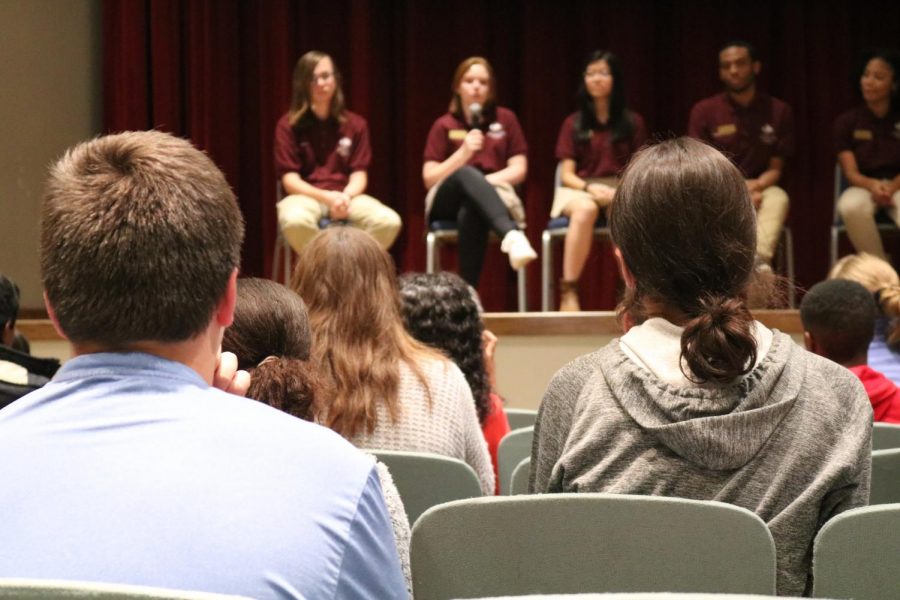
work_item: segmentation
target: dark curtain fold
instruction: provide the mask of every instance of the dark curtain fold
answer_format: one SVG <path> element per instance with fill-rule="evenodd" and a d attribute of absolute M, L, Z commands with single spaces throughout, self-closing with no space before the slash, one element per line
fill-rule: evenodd
<path fill-rule="evenodd" d="M 890 1 L 817 3 L 800 0 L 763 0 L 756 2 L 571 1 L 543 2 L 452 0 L 440 2 L 353 0 L 316 1 L 290 0 L 107 0 L 104 6 L 104 112 L 107 131 L 158 128 L 189 138 L 217 161 L 237 193 L 248 225 L 242 271 L 255 275 L 269 274 L 276 227 L 272 149 L 274 124 L 289 104 L 293 62 L 304 52 L 316 48 L 331 54 L 342 72 L 349 107 L 369 119 L 374 155 L 368 191 L 400 212 L 405 227 L 392 252 L 401 271 L 424 270 L 422 152 L 430 123 L 447 109 L 452 71 L 460 60 L 475 53 L 490 58 L 497 72 L 499 101 L 519 114 L 529 145 L 529 177 L 524 189 L 529 237 L 536 248 L 552 202 L 555 141 L 561 122 L 570 111 L 583 57 L 594 48 L 609 48 L 621 57 L 629 106 L 641 113 L 657 138 L 684 133 L 689 109 L 696 100 L 718 91 L 716 53 L 722 42 L 739 37 L 756 45 L 763 64 L 760 88 L 791 103 L 796 117 L 798 150 L 784 183 L 792 199 L 789 223 L 794 230 L 799 283 L 808 286 L 826 275 L 828 231 L 832 217 L 832 123 L 838 114 L 856 103 L 850 78 L 856 53 L 865 46 L 896 44 L 900 21 L 900 3 Z M 618 281 L 608 244 L 594 249 L 582 279 L 583 307 L 610 310 L 616 302 Z M 488 310 L 512 310 L 515 306 L 515 279 L 502 254 L 489 250 L 480 292 Z M 539 307 L 540 268 L 536 261 L 529 269 L 529 307 Z M 455 268 L 455 251 L 446 250 L 442 260 L 444 267 Z M 559 275 L 562 247 L 557 246 L 555 272 Z"/>

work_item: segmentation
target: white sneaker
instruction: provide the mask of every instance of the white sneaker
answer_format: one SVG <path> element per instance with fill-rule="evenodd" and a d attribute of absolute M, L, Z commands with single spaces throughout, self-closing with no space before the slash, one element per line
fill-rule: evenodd
<path fill-rule="evenodd" d="M 522 231 L 516 230 L 512 230 L 505 235 L 501 243 L 501 251 L 508 254 L 510 264 L 513 270 L 518 270 L 537 258 L 537 254 Z"/>

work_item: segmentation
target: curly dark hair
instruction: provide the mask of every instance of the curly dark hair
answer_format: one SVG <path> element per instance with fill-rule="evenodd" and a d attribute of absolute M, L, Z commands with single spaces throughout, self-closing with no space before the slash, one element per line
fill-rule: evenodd
<path fill-rule="evenodd" d="M 407 329 L 414 338 L 440 350 L 450 358 L 462 371 L 471 389 L 480 423 L 484 423 L 491 410 L 490 385 L 484 362 L 482 336 L 484 329 L 476 302 L 466 282 L 456 274 L 444 272 L 436 274 L 406 274 L 400 278 L 400 294 L 402 302 L 402 314 Z"/>
<path fill-rule="evenodd" d="M 311 339 L 308 315 L 303 301 L 297 294 L 278 283 L 266 279 L 242 278 L 238 280 L 237 298 L 233 324 L 225 330 L 221 348 L 237 355 L 239 368 L 250 371 L 252 377 L 247 396 L 304 420 L 315 420 L 317 410 L 316 395 L 322 391 L 324 385 L 311 359 Z"/>

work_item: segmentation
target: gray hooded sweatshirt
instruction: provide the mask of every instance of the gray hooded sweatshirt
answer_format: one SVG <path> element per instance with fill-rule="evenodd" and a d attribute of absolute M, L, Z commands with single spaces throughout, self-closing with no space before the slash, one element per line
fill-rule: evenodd
<path fill-rule="evenodd" d="M 669 496 L 726 502 L 749 509 L 766 521 L 776 543 L 778 594 L 799 596 L 808 589 L 812 543 L 820 526 L 837 513 L 867 504 L 870 483 L 872 410 L 862 384 L 849 370 L 800 348 L 786 335 L 776 331 L 769 352 L 748 375 L 725 387 L 678 387 L 662 382 L 622 353 L 618 340 L 563 367 L 551 381 L 542 401 L 535 429 L 530 486 L 531 492 L 600 492 Z"/>

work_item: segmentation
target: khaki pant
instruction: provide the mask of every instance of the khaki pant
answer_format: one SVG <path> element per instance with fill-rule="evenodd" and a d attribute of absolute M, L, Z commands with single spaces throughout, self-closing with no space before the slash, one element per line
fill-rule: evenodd
<path fill-rule="evenodd" d="M 757 256 L 764 261 L 770 264 L 774 254 L 788 213 L 789 199 L 785 191 L 777 186 L 771 186 L 762 190 L 762 198 L 760 206 L 757 210 Z"/>
<path fill-rule="evenodd" d="M 313 198 L 302 195 L 289 195 L 278 202 L 277 209 L 279 225 L 286 239 L 293 249 L 298 253 L 319 231 L 319 219 L 328 216 L 328 208 Z M 349 207 L 348 222 L 353 226 L 361 229 L 372 235 L 384 249 L 389 248 L 395 240 L 401 228 L 401 219 L 397 213 L 371 196 L 363 194 L 352 198 Z"/>
<path fill-rule="evenodd" d="M 579 199 L 594 200 L 594 196 L 588 192 L 583 190 L 579 190 L 563 186 L 556 188 L 550 216 L 554 219 L 561 216 L 566 206 L 575 199 Z M 600 183 L 615 188 L 618 184 L 618 179 L 615 177 L 605 177 L 603 178 L 590 178 L 585 181 L 592 183 Z"/>
<path fill-rule="evenodd" d="M 888 260 L 884 250 L 880 234 L 875 221 L 875 213 L 879 207 L 873 202 L 871 194 L 868 190 L 860 187 L 849 187 L 838 197 L 837 210 L 846 227 L 848 236 L 856 251 L 870 253 L 883 259 Z M 893 205 L 883 208 L 889 217 L 900 226 L 900 215 L 897 210 L 900 205 L 900 190 L 892 196 Z"/>

